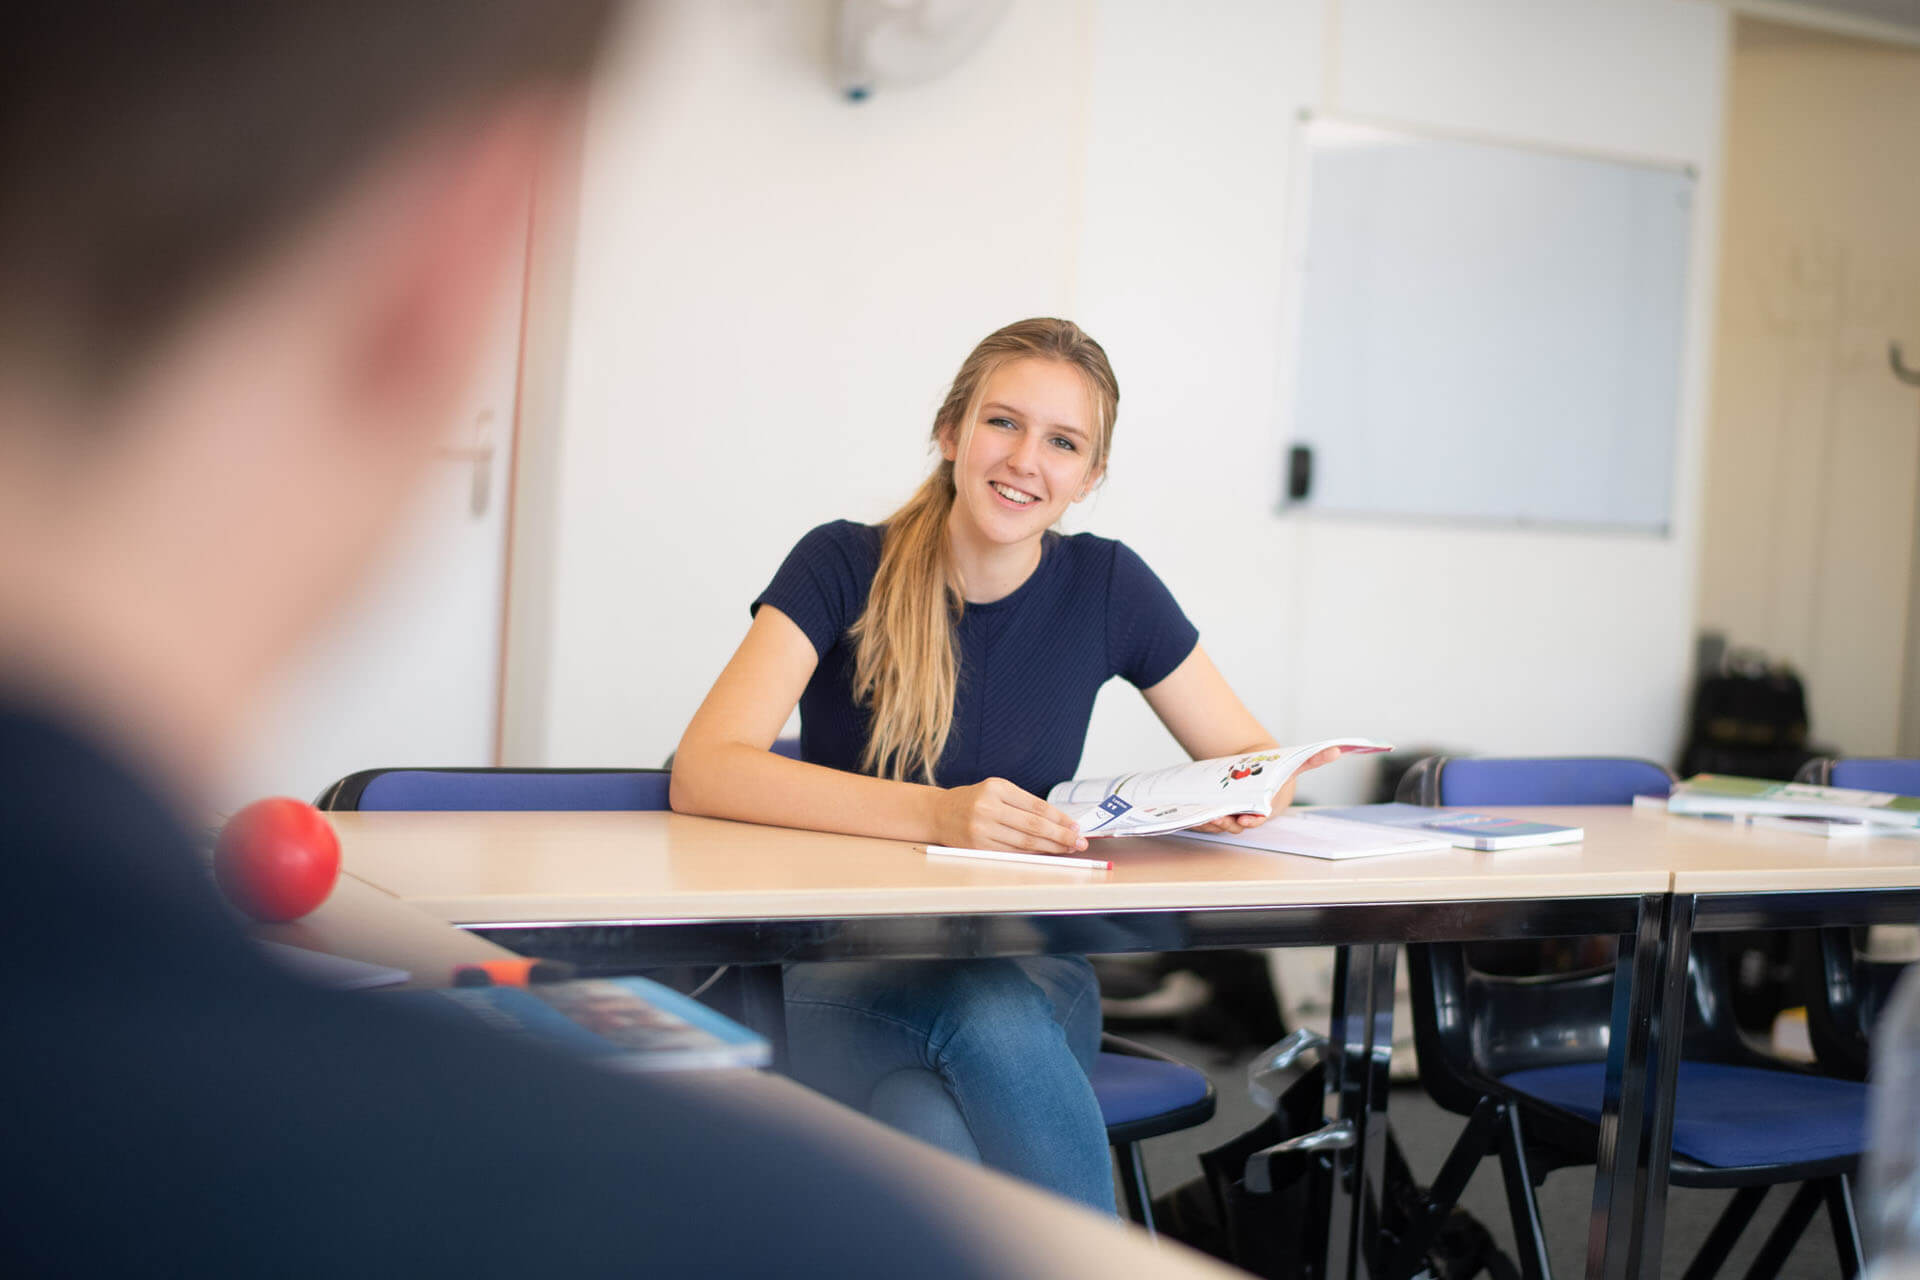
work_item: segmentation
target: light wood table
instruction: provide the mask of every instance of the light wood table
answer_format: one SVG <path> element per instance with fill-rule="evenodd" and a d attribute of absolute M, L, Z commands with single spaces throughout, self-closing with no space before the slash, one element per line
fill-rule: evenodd
<path fill-rule="evenodd" d="M 1335 861 L 1271 854 L 1173 837 L 1101 841 L 1094 848 L 1116 864 L 1108 871 L 926 857 L 919 845 L 654 812 L 492 813 L 347 812 L 328 815 L 341 835 L 346 868 L 419 907 L 466 926 L 523 927 L 604 923 L 783 919 L 851 919 L 880 916 L 1235 908 L 1412 901 L 1435 903 L 1664 893 L 1669 885 L 1664 848 L 1610 848 L 1599 858 L 1577 845 L 1488 854 L 1459 850 Z M 1559 815 L 1549 809 L 1501 812 Z"/>
<path fill-rule="evenodd" d="M 1116 841 L 1097 846 L 1117 864 L 1111 872 L 929 858 L 915 845 L 657 813 L 366 813 L 334 813 L 348 869 L 418 907 L 516 950 L 603 968 L 692 963 L 748 965 L 757 976 L 739 1011 L 762 1029 L 778 1025 L 782 963 L 867 958 L 960 958 L 1253 946 L 1340 945 L 1329 1063 L 1329 1121 L 1348 1125 L 1354 1145 L 1337 1153 L 1327 1275 L 1367 1272 L 1358 1205 L 1380 1194 L 1394 968 L 1400 943 L 1614 933 L 1621 938 L 1615 1032 L 1611 1042 L 1588 1271 L 1597 1277 L 1626 1275 L 1627 1249 L 1640 1224 L 1637 1187 L 1645 1185 L 1642 1063 L 1659 979 L 1670 875 L 1664 848 L 1600 834 L 1585 845 L 1486 854 L 1460 850 L 1330 862 L 1170 838 Z"/>
<path fill-rule="evenodd" d="M 326 902 L 309 915 L 288 923 L 251 925 L 249 932 L 264 940 L 407 971 L 409 987 L 449 987 L 455 966 L 511 958 L 512 953 L 473 933 L 450 926 L 446 920 L 407 903 L 351 874 L 343 874 Z"/>
<path fill-rule="evenodd" d="M 1346 947 L 1336 983 L 1329 1112 L 1353 1125 L 1358 1141 L 1339 1169 L 1328 1275 L 1365 1270 L 1354 1200 L 1363 1178 L 1376 1194 L 1396 943 L 1617 933 L 1622 940 L 1588 1257 L 1589 1276 L 1657 1276 L 1688 949 L 1693 931 L 1908 922 L 1920 917 L 1920 839 L 1834 840 L 1619 807 L 1490 808 L 1485 811 L 1585 828 L 1582 844 L 1485 853 L 1458 850 L 1330 863 L 1165 838 L 1101 845 L 1117 864 L 1111 872 L 928 859 L 913 845 L 660 814 L 333 814 L 350 870 L 418 908 L 518 950 L 609 966 L 733 962 L 761 975 L 760 1010 L 778 1006 L 778 965 L 784 961 L 880 957 L 921 958 L 1314 944 Z"/>

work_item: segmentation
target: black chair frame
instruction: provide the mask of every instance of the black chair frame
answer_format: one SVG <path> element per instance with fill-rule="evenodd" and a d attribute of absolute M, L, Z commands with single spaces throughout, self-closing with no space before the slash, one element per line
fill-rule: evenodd
<path fill-rule="evenodd" d="M 1437 1227 L 1482 1159 L 1498 1152 L 1525 1280 L 1543 1280 L 1550 1274 L 1534 1189 L 1555 1169 L 1594 1163 L 1599 1134 L 1595 1123 L 1513 1089 L 1497 1078 L 1523 1068 L 1596 1061 L 1605 1055 L 1613 998 L 1612 970 L 1541 976 L 1495 975 L 1474 969 L 1468 943 L 1427 943 L 1407 946 L 1419 1080 L 1440 1107 L 1467 1117 L 1467 1124 L 1429 1192 L 1428 1212 Z M 1671 1186 L 1734 1189 L 1735 1193 L 1685 1274 L 1687 1280 L 1713 1277 L 1772 1185 L 1802 1183 L 1747 1274 L 1750 1280 L 1774 1275 L 1822 1203 L 1829 1209 L 1844 1278 L 1858 1274 L 1861 1258 L 1852 1187 L 1857 1156 L 1732 1167 L 1708 1166 L 1675 1153 L 1668 1168 Z M 1729 974 L 1713 935 L 1696 935 L 1688 962 L 1688 1013 L 1681 1046 L 1683 1059 L 1806 1074 L 1814 1072 L 1759 1051 L 1733 1021 Z M 1446 757 L 1432 757 L 1410 769 L 1396 798 L 1405 803 L 1438 804 Z M 1396 1256 L 1417 1260 L 1414 1239 Z M 1412 1272 L 1388 1270 L 1389 1278 Z"/>
<path fill-rule="evenodd" d="M 1797 931 L 1794 964 L 1807 1014 L 1809 1038 L 1821 1069 L 1840 1078 L 1863 1081 L 1869 1077 L 1871 1030 L 1888 1003 L 1906 964 L 1873 959 L 1864 947 L 1865 930 L 1844 926 Z M 1835 758 L 1817 756 L 1801 768 L 1795 780 L 1832 786 Z"/>

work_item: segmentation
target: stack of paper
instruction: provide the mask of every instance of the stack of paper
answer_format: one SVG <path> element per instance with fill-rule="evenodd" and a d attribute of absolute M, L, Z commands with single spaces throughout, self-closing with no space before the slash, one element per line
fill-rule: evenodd
<path fill-rule="evenodd" d="M 1450 841 L 1443 837 L 1321 817 L 1311 811 L 1274 818 L 1247 831 L 1231 834 L 1181 832 L 1179 838 L 1209 841 L 1239 847 L 1338 860 L 1390 854 L 1438 850 L 1450 847 Z"/>
<path fill-rule="evenodd" d="M 1693 815 L 1769 815 L 1850 820 L 1887 828 L 1920 828 L 1920 797 L 1770 780 L 1700 774 L 1677 785 L 1668 800 L 1669 812 Z"/>
<path fill-rule="evenodd" d="M 1385 803 L 1314 811 L 1329 818 L 1403 828 L 1443 836 L 1459 847 L 1485 851 L 1580 842 L 1585 836 L 1582 828 L 1465 811 L 1398 803 Z"/>

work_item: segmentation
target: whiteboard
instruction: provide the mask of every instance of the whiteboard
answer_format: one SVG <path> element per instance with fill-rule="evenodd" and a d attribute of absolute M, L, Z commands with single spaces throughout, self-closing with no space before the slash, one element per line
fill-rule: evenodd
<path fill-rule="evenodd" d="M 1291 509 L 1388 516 L 1589 526 L 1666 533 L 1674 488 L 1693 174 L 1686 170 L 1312 120 L 1303 125 L 1304 236 L 1301 243 L 1291 424 L 1293 444 L 1312 449 L 1311 482 L 1305 497 L 1282 497 Z"/>

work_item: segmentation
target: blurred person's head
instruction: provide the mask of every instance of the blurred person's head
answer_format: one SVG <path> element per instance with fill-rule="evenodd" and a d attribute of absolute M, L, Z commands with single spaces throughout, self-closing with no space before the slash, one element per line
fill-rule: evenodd
<path fill-rule="evenodd" d="M 222 765 L 254 697 L 375 557 L 464 391 L 524 221 L 535 173 L 576 110 L 612 0 L 195 0 L 187 5 L 93 0 L 31 0 L 10 7 L 0 66 L 0 696 L 49 701 L 117 736 L 180 784 L 198 786 Z"/>

